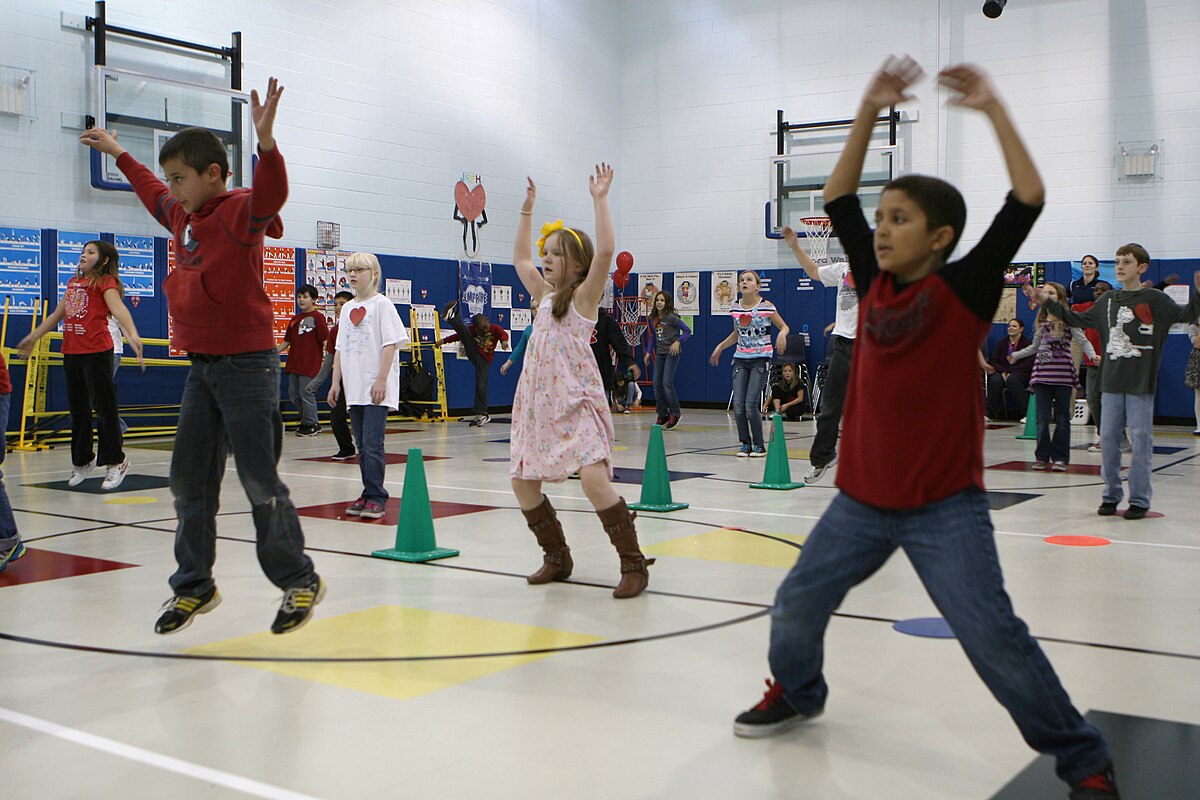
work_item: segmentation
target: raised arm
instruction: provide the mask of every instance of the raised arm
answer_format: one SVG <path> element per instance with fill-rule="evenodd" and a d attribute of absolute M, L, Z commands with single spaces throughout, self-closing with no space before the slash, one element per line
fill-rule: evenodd
<path fill-rule="evenodd" d="M 954 93 L 948 102 L 952 105 L 979 110 L 987 116 L 995 131 L 1003 154 L 1012 185 L 1013 196 L 1024 204 L 1032 206 L 1042 206 L 1045 196 L 1045 189 L 1039 174 L 1004 105 L 985 74 L 975 66 L 963 64 L 947 68 L 939 74 L 939 83 Z"/>
<path fill-rule="evenodd" d="M 38 325 L 35 329 L 18 343 L 17 349 L 24 358 L 28 359 L 36 342 L 44 335 L 58 326 L 65 316 L 65 305 L 61 300 L 54 311 L 45 317 L 42 323 Z"/>
<path fill-rule="evenodd" d="M 527 177 L 528 184 L 524 201 L 518 219 L 514 249 L 514 265 L 522 283 L 531 296 L 532 304 L 535 308 L 542 298 L 551 288 L 534 265 L 531 244 L 532 212 L 536 197 L 536 186 L 532 179 Z"/>
<path fill-rule="evenodd" d="M 281 155 L 277 152 L 273 129 L 277 108 L 284 90 L 275 77 L 270 77 L 264 98 L 260 99 L 257 89 L 251 92 L 251 113 L 258 140 L 259 161 L 252 190 L 249 225 L 251 235 L 256 235 L 267 230 L 287 199 L 288 185 L 285 166 Z M 268 235 L 279 236 L 280 232 Z"/>
<path fill-rule="evenodd" d="M 792 251 L 796 259 L 808 277 L 812 280 L 820 282 L 819 265 L 799 246 L 797 232 L 788 225 L 782 231 L 785 240 L 788 246 Z"/>
<path fill-rule="evenodd" d="M 177 223 L 181 224 L 186 214 L 175 199 L 170 196 L 167 186 L 152 172 L 133 157 L 118 143 L 116 133 L 93 127 L 80 135 L 79 141 L 88 147 L 113 157 L 117 166 L 127 178 L 140 201 L 162 226 L 174 233 Z"/>
<path fill-rule="evenodd" d="M 586 278 L 576 291 L 576 308 L 590 316 L 599 305 L 606 283 L 610 277 L 609 272 L 615 250 L 615 236 L 607 197 L 613 180 L 614 172 L 611 165 L 602 163 L 595 167 L 595 174 L 589 177 L 589 191 L 593 198 L 595 221 L 595 247 L 593 260 Z"/>
<path fill-rule="evenodd" d="M 857 193 L 865 157 L 870 141 L 872 131 L 881 110 L 915 98 L 906 91 L 924 75 L 922 68 L 908 55 L 901 57 L 889 56 L 875 75 L 865 91 L 841 154 L 823 190 L 823 199 L 826 204 L 842 196 Z"/>

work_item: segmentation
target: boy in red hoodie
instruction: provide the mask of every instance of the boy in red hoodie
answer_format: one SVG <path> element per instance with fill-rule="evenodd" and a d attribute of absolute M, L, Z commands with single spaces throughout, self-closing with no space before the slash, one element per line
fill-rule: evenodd
<path fill-rule="evenodd" d="M 175 595 L 165 604 L 154 629 L 161 634 L 176 633 L 221 602 L 211 573 L 216 553 L 216 515 L 227 454 L 232 449 L 240 479 L 250 501 L 260 563 L 268 578 L 286 594 L 270 630 L 284 634 L 305 624 L 326 590 L 304 550 L 304 538 L 294 505 L 277 472 L 283 429 L 279 405 L 279 362 L 272 325 L 272 306 L 262 285 L 263 235 L 279 238 L 283 229 L 278 213 L 287 197 L 286 169 L 273 137 L 273 124 L 283 88 L 271 77 L 264 101 L 252 91 L 251 109 L 258 140 L 258 162 L 252 189 L 227 190 L 228 162 L 225 147 L 211 131 L 195 127 L 181 130 L 164 145 L 159 157 L 167 185 L 123 149 L 109 132 L 94 128 L 81 135 L 80 142 L 113 157 L 148 210 L 174 236 L 178 265 L 162 284 L 174 322 L 172 345 L 188 353 L 192 364 L 185 382 L 169 479 L 177 516 L 175 551 L 178 568 L 169 581 Z"/>

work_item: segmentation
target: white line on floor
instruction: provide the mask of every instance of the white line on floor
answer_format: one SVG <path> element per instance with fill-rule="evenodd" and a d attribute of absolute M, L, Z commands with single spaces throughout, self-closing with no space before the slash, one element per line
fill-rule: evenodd
<path fill-rule="evenodd" d="M 104 752 L 206 782 L 213 783 L 253 796 L 275 800 L 318 800 L 317 798 L 171 757 L 63 726 L 0 707 L 0 719 L 23 727 Z"/>

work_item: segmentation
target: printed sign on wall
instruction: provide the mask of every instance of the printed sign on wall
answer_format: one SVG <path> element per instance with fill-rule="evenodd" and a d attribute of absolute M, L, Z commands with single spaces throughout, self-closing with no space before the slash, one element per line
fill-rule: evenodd
<path fill-rule="evenodd" d="M 711 314 L 715 316 L 723 316 L 728 314 L 737 295 L 737 271 L 713 271 L 712 277 L 711 295 L 712 293 Z"/>
<path fill-rule="evenodd" d="M 693 272 L 678 272 L 673 275 L 674 291 L 674 302 L 677 313 L 681 316 L 700 314 L 700 278 L 698 270 Z"/>
<path fill-rule="evenodd" d="M 0 290 L 8 305 L 9 313 L 32 314 L 37 307 L 41 296 L 41 230 L 35 229 L 0 227 Z"/>

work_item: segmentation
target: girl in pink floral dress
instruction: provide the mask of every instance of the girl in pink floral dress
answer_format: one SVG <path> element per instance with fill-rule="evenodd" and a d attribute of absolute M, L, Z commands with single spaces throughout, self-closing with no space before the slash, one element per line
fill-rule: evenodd
<path fill-rule="evenodd" d="M 511 472 L 513 489 L 530 528 L 544 551 L 543 567 L 526 579 L 533 585 L 565 580 L 572 573 L 573 561 L 554 508 L 542 492 L 542 481 L 561 482 L 578 471 L 585 491 L 620 557 L 621 579 L 613 594 L 620 599 L 642 594 L 648 583 L 648 563 L 638 545 L 633 514 L 611 485 L 611 448 L 613 424 L 599 374 L 589 344 L 614 251 L 614 234 L 607 198 L 613 177 L 612 167 L 602 163 L 589 179 L 589 190 L 593 198 L 597 239 L 595 247 L 586 232 L 564 227 L 561 220 L 544 225 L 538 243 L 543 272 L 534 267 L 530 242 L 532 211 L 537 191 L 531 178 L 521 211 L 514 250 L 514 265 L 535 306 L 539 308 L 525 354 L 525 364 L 514 399 L 511 435 Z"/>

